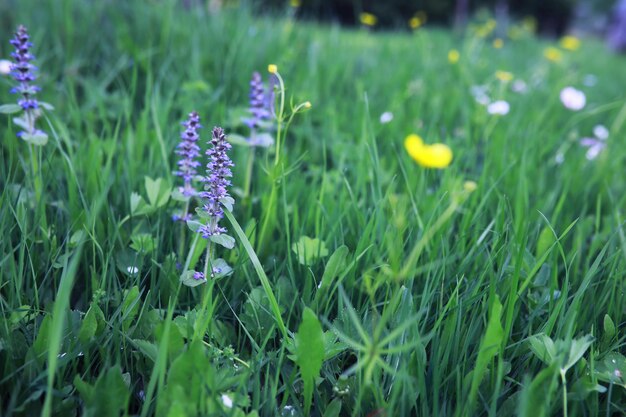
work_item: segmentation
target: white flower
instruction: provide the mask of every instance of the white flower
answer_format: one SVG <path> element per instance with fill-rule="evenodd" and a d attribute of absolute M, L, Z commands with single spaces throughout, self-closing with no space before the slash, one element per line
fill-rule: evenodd
<path fill-rule="evenodd" d="M 593 130 L 593 133 L 596 137 L 597 138 L 601 140 L 605 140 L 609 137 L 609 132 L 607 128 L 603 125 L 596 125 Z"/>
<path fill-rule="evenodd" d="M 586 103 L 586 97 L 584 93 L 572 87 L 567 87 L 560 91 L 560 99 L 564 106 L 568 109 L 573 111 L 577 111 L 583 109 Z"/>
<path fill-rule="evenodd" d="M 488 105 L 491 101 L 487 94 L 487 87 L 483 85 L 475 85 L 470 88 L 470 92 L 476 101 L 478 103 L 484 106 Z"/>
<path fill-rule="evenodd" d="M 510 107 L 509 103 L 503 100 L 498 100 L 488 105 L 487 108 L 488 113 L 492 115 L 505 115 L 509 113 Z"/>
<path fill-rule="evenodd" d="M 0 74 L 2 75 L 6 75 L 10 74 L 11 70 L 12 62 L 8 60 L 3 59 L 1 60 L 0 61 Z"/>
<path fill-rule="evenodd" d="M 380 123 L 382 124 L 386 124 L 392 121 L 394 117 L 393 113 L 387 111 L 383 113 L 382 113 L 380 117 Z"/>
<path fill-rule="evenodd" d="M 225 407 L 230 408 L 234 407 L 233 406 L 233 400 L 226 394 L 222 394 L 221 397 L 221 399 Z"/>
<path fill-rule="evenodd" d="M 511 87 L 512 91 L 513 91 L 517 93 L 525 93 L 527 90 L 527 85 L 523 80 L 519 79 L 518 79 L 513 82 L 513 83 Z"/>
<path fill-rule="evenodd" d="M 139 272 L 139 268 L 135 266 L 128 266 L 127 268 L 127 272 L 132 275 L 134 275 L 138 273 Z"/>

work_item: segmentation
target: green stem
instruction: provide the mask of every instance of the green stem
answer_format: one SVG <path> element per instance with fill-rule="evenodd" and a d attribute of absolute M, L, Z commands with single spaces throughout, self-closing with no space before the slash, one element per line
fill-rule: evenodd
<path fill-rule="evenodd" d="M 244 190 L 244 201 L 248 201 L 250 197 L 251 184 L 252 178 L 253 168 L 255 157 L 255 148 L 251 146 L 250 152 L 247 163 Z"/>
<path fill-rule="evenodd" d="M 567 403 L 567 392 L 566 377 L 565 373 L 562 369 L 560 372 L 562 383 L 562 392 L 563 412 L 563 416 L 566 417 L 568 416 Z"/>
<path fill-rule="evenodd" d="M 186 230 L 187 226 L 185 222 L 181 222 L 181 227 L 179 239 L 179 260 L 180 258 L 181 260 L 184 255 Z M 183 219 L 187 216 L 189 208 L 189 200 L 187 200 L 185 204 L 184 210 L 182 215 Z"/>

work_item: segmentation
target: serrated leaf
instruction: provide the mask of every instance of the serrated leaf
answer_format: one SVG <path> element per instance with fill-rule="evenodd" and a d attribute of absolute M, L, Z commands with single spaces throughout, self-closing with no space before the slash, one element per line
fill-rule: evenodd
<path fill-rule="evenodd" d="M 232 237 L 226 234 L 220 234 L 218 235 L 214 235 L 210 236 L 210 240 L 215 243 L 220 245 L 228 249 L 230 249 L 234 248 L 235 244 L 235 239 Z"/>
<path fill-rule="evenodd" d="M 5 114 L 13 114 L 22 111 L 22 107 L 20 105 L 11 103 L 10 104 L 6 104 L 0 105 L 0 113 Z"/>
<path fill-rule="evenodd" d="M 147 233 L 138 233 L 131 236 L 131 241 L 130 247 L 137 252 L 148 254 L 155 250 L 156 244 L 155 240 L 153 236 Z"/>
<path fill-rule="evenodd" d="M 537 335 L 531 336 L 528 340 L 532 352 L 543 362 L 547 365 L 550 365 L 554 363 L 557 353 L 555 345 L 552 339 L 548 336 L 544 334 L 539 334 Z"/>
<path fill-rule="evenodd" d="M 594 341 L 594 337 L 589 334 L 580 338 L 572 340 L 566 364 L 562 367 L 562 371 L 565 372 L 575 365 L 581 358 Z"/>
<path fill-rule="evenodd" d="M 164 206 L 170 198 L 171 191 L 171 187 L 161 178 L 153 179 L 147 176 L 146 175 L 145 179 L 145 187 L 149 202 L 152 207 L 157 208 Z"/>
<path fill-rule="evenodd" d="M 205 279 L 198 279 L 194 278 L 194 275 L 198 272 L 193 270 L 189 270 L 182 273 L 180 280 L 184 286 L 185 285 L 189 287 L 195 287 L 202 284 L 206 283 L 208 281 Z"/>
<path fill-rule="evenodd" d="M 315 383 L 315 379 L 319 377 L 324 357 L 324 336 L 321 325 L 315 313 L 310 308 L 305 308 L 303 312 L 303 318 L 301 323 L 295 336 L 295 361 L 299 368 L 304 385 L 304 414 L 309 415 Z"/>
<path fill-rule="evenodd" d="M 298 257 L 299 264 L 310 266 L 319 259 L 328 255 L 328 250 L 326 247 L 324 242 L 319 239 L 306 236 L 301 236 L 299 240 L 292 245 L 292 250 Z"/>

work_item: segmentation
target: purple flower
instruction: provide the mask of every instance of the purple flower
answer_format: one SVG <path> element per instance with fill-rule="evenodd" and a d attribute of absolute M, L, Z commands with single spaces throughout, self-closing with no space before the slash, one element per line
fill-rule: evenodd
<path fill-rule="evenodd" d="M 252 129 L 258 128 L 262 121 L 269 119 L 271 115 L 269 110 L 267 98 L 261 75 L 257 72 L 254 72 L 250 82 L 249 105 L 249 110 L 252 117 L 246 120 L 246 124 Z"/>
<path fill-rule="evenodd" d="M 189 114 L 187 121 L 182 123 L 185 129 L 181 134 L 181 141 L 178 145 L 175 153 L 180 156 L 178 163 L 178 171 L 175 171 L 174 174 L 183 178 L 184 182 L 183 186 L 179 188 L 180 192 L 185 196 L 189 197 L 197 195 L 197 191 L 193 188 L 192 181 L 197 172 L 196 169 L 201 164 L 197 160 L 201 150 L 197 144 L 199 137 L 197 130 L 202 127 L 200 123 L 200 119 L 197 112 L 193 112 Z"/>
<path fill-rule="evenodd" d="M 34 96 L 40 90 L 37 86 L 30 84 L 37 78 L 36 74 L 37 68 L 30 62 L 36 58 L 29 50 L 34 45 L 28 40 L 30 39 L 27 30 L 24 26 L 20 25 L 14 37 L 10 42 L 15 47 L 15 51 L 11 55 L 14 61 L 10 68 L 12 77 L 20 84 L 11 89 L 11 93 L 18 93 L 22 96 L 18 103 L 24 111 L 31 111 L 38 108 L 39 104 Z"/>
<path fill-rule="evenodd" d="M 211 140 L 210 142 L 212 146 L 206 153 L 209 159 L 206 169 L 207 175 L 204 179 L 205 185 L 205 191 L 200 193 L 200 196 L 206 200 L 203 209 L 208 215 L 209 219 L 207 224 L 199 228 L 198 232 L 202 234 L 202 237 L 207 239 L 212 236 L 221 234 L 226 232 L 225 228 L 219 226 L 219 221 L 224 215 L 221 205 L 221 201 L 226 198 L 230 198 L 227 188 L 231 185 L 230 178 L 232 173 L 230 168 L 234 165 L 227 154 L 227 152 L 232 146 L 227 142 L 223 129 L 219 127 L 214 127 Z"/>

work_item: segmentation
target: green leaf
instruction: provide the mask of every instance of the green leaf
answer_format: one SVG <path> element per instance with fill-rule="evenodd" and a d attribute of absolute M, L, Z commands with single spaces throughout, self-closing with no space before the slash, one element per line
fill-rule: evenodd
<path fill-rule="evenodd" d="M 119 364 L 105 370 L 98 378 L 94 386 L 92 386 L 81 380 L 77 375 L 73 381 L 84 403 L 84 410 L 82 415 L 86 417 L 117 417 L 127 409 L 130 393 L 120 369 Z"/>
<path fill-rule="evenodd" d="M 536 251 L 536 257 L 538 258 L 542 255 L 549 250 L 556 240 L 553 232 L 550 228 L 546 226 L 542 230 L 538 237 Z"/>
<path fill-rule="evenodd" d="M 554 397 L 554 392 L 557 386 L 558 381 L 557 376 L 556 365 L 555 364 L 543 370 L 529 383 L 525 380 L 518 403 L 518 411 L 517 415 L 520 417 L 545 417 L 550 408 L 551 402 Z"/>
<path fill-rule="evenodd" d="M 537 335 L 531 336 L 528 340 L 530 344 L 531 351 L 543 362 L 548 365 L 554 364 L 557 353 L 555 345 L 552 339 L 548 336 L 544 334 L 539 334 Z"/>
<path fill-rule="evenodd" d="M 562 367 L 562 371 L 565 372 L 575 365 L 581 358 L 594 341 L 594 337 L 589 334 L 581 338 L 572 340 L 566 364 Z"/>
<path fill-rule="evenodd" d="M 299 264 L 310 266 L 317 260 L 328 255 L 328 250 L 326 247 L 324 242 L 316 238 L 311 238 L 307 236 L 302 236 L 299 240 L 292 245 L 292 249 L 298 257 Z"/>
<path fill-rule="evenodd" d="M 180 280 L 184 286 L 185 285 L 189 287 L 195 287 L 202 284 L 206 283 L 208 281 L 205 279 L 198 279 L 194 278 L 194 274 L 198 273 L 197 272 L 193 270 L 189 270 L 182 273 Z"/>
<path fill-rule="evenodd" d="M 613 338 L 616 334 L 616 328 L 614 323 L 610 316 L 607 314 L 605 314 L 603 322 L 604 336 L 609 340 Z"/>
<path fill-rule="evenodd" d="M 133 286 L 128 292 L 127 290 L 122 306 L 123 327 L 124 331 L 128 330 L 133 322 L 139 310 L 140 305 L 139 292 L 138 286 Z"/>
<path fill-rule="evenodd" d="M 152 361 L 156 362 L 158 355 L 158 349 L 157 345 L 153 343 L 146 340 L 138 339 L 133 339 L 133 342 L 138 349 L 148 358 Z"/>
<path fill-rule="evenodd" d="M 621 385 L 622 387 L 626 388 L 626 357 L 617 352 L 610 352 L 600 361 L 595 364 L 594 374 L 598 380 L 609 383 Z"/>
<path fill-rule="evenodd" d="M 230 249 L 234 248 L 235 244 L 235 239 L 232 237 L 228 235 L 224 234 L 220 234 L 218 235 L 214 235 L 210 236 L 210 240 L 215 243 L 220 245 L 228 249 Z"/>
<path fill-rule="evenodd" d="M 39 146 L 42 146 L 46 144 L 48 140 L 48 135 L 40 131 L 32 134 L 24 132 L 21 136 L 21 140 L 22 139 L 28 143 Z"/>
<path fill-rule="evenodd" d="M 39 101 L 39 105 L 46 110 L 50 111 L 54 110 L 54 107 L 50 104 L 46 102 Z"/>
<path fill-rule="evenodd" d="M 204 226 L 204 224 L 195 220 L 187 220 L 186 224 L 191 231 L 195 233 L 198 232 L 199 229 Z"/>
<path fill-rule="evenodd" d="M 472 409 L 475 402 L 480 384 L 487 370 L 490 361 L 498 355 L 501 346 L 504 333 L 501 323 L 502 305 L 496 295 L 492 308 L 485 334 L 480 344 L 475 367 L 473 371 L 472 380 L 469 397 L 470 409 Z"/>
<path fill-rule="evenodd" d="M 222 278 L 231 274 L 233 270 L 224 259 L 219 258 L 212 261 L 211 266 L 213 270 L 212 275 L 212 279 L 217 279 Z"/>
<path fill-rule="evenodd" d="M 171 186 L 165 181 L 161 178 L 158 178 L 155 180 L 147 176 L 145 178 L 145 187 L 149 202 L 152 207 L 157 208 L 164 206 L 168 201 L 170 197 L 171 191 Z"/>
<path fill-rule="evenodd" d="M 78 338 L 80 342 L 85 343 L 95 336 L 96 332 L 98 328 L 98 319 L 97 314 L 92 305 L 87 312 L 83 320 L 78 334 Z"/>
<path fill-rule="evenodd" d="M 0 105 L 0 113 L 5 114 L 13 114 L 22 111 L 22 107 L 20 105 L 10 103 L 12 104 L 6 104 Z"/>
<path fill-rule="evenodd" d="M 323 274 L 322 279 L 319 285 L 319 291 L 325 291 L 331 284 L 334 279 L 336 279 L 343 270 L 345 266 L 347 257 L 349 253 L 348 246 L 343 245 L 338 248 L 334 252 L 329 259 Z"/>
<path fill-rule="evenodd" d="M 44 318 L 41 323 L 34 342 L 32 347 L 38 361 L 38 362 L 43 363 L 44 359 L 44 355 L 48 350 L 50 334 L 50 327 L 52 323 L 51 315 L 47 314 Z"/>
<path fill-rule="evenodd" d="M 315 383 L 315 379 L 319 376 L 325 354 L 324 350 L 324 336 L 321 325 L 315 313 L 310 308 L 305 308 L 303 312 L 303 317 L 302 322 L 295 336 L 295 361 L 299 367 L 304 385 L 304 414 L 309 415 Z"/>
<path fill-rule="evenodd" d="M 339 415 L 341 411 L 342 405 L 342 401 L 338 398 L 334 398 L 328 405 L 324 411 L 323 417 L 339 417 Z"/>
<path fill-rule="evenodd" d="M 154 209 L 146 203 L 144 199 L 137 193 L 133 192 L 130 197 L 131 213 L 133 215 L 143 215 L 153 213 Z"/>
<path fill-rule="evenodd" d="M 153 252 L 156 246 L 156 242 L 152 235 L 145 233 L 139 233 L 131 236 L 131 242 L 130 247 L 137 252 L 141 253 L 146 254 Z"/>
<path fill-rule="evenodd" d="M 26 130 L 29 130 L 31 127 L 27 121 L 23 118 L 19 117 L 14 117 L 13 120 L 14 123 L 18 126 Z"/>
<path fill-rule="evenodd" d="M 220 199 L 220 202 L 227 210 L 232 212 L 233 211 L 233 207 L 235 202 L 234 198 L 230 197 L 231 196 L 227 196 Z"/>

